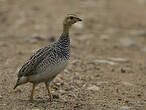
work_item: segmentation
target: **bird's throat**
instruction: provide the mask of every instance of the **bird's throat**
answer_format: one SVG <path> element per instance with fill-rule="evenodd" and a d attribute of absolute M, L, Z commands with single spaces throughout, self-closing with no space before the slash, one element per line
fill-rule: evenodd
<path fill-rule="evenodd" d="M 69 34 L 70 25 L 64 24 L 63 27 L 63 34 L 64 36 L 68 36 Z"/>

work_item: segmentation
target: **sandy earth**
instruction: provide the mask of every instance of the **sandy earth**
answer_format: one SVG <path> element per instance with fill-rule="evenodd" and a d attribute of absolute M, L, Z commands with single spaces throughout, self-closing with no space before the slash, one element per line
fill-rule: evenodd
<path fill-rule="evenodd" d="M 69 0 L 0 0 L 0 110 L 75 110 L 146 110 L 146 16 L 145 12 L 146 8 L 146 0 Z M 84 19 L 83 23 L 75 25 L 71 30 L 70 34 L 71 38 L 71 59 L 65 71 L 58 75 L 51 84 L 51 88 L 54 99 L 53 102 L 50 102 L 44 84 L 38 85 L 35 92 L 35 101 L 31 102 L 29 100 L 30 93 L 32 86 L 30 83 L 19 87 L 15 90 L 12 89 L 17 79 L 17 71 L 32 54 L 34 50 L 51 43 L 54 39 L 57 40 L 62 31 L 62 21 L 67 13 L 77 13 L 80 17 Z"/>

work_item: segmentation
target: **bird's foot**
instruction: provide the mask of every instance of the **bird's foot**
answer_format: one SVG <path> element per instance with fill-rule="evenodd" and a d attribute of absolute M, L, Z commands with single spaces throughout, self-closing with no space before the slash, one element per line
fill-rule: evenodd
<path fill-rule="evenodd" d="M 53 95 L 51 94 L 49 95 L 50 101 L 51 103 L 53 100 Z"/>
<path fill-rule="evenodd" d="M 29 101 L 33 102 L 34 100 L 35 99 L 31 96 L 30 95 Z"/>

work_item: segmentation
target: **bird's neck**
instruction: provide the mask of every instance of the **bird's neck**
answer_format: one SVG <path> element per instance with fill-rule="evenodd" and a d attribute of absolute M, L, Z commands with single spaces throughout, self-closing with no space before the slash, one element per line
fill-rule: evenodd
<path fill-rule="evenodd" d="M 64 36 L 68 36 L 69 34 L 69 30 L 71 26 L 67 24 L 63 24 L 63 34 Z"/>

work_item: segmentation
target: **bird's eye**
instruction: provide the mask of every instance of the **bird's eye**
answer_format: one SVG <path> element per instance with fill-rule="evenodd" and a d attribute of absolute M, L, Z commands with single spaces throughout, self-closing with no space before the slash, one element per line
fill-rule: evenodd
<path fill-rule="evenodd" d="M 71 15 L 70 19 L 72 20 L 73 18 Z"/>

